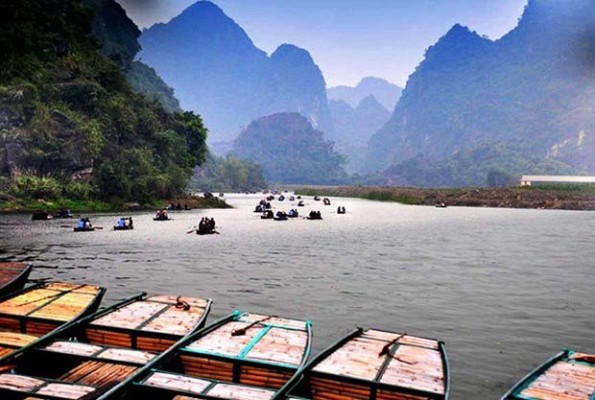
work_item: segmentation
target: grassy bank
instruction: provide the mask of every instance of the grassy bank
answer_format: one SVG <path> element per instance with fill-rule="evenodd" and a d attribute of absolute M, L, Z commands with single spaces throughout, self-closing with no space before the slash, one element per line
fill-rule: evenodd
<path fill-rule="evenodd" d="M 25 213 L 37 211 L 46 211 L 51 213 L 63 209 L 69 209 L 73 212 L 90 212 L 94 213 L 105 212 L 109 212 L 155 210 L 165 207 L 171 203 L 185 205 L 193 209 L 232 208 L 225 201 L 216 197 L 209 198 L 194 196 L 189 196 L 167 200 L 158 200 L 145 204 L 117 202 L 109 203 L 96 200 L 78 200 L 62 199 L 49 201 L 28 199 L 19 199 L 13 198 L 0 201 L 0 213 Z"/>
<path fill-rule="evenodd" d="M 556 209 L 583 210 L 595 210 L 595 185 L 549 185 L 541 186 L 510 188 L 456 188 L 434 189 L 383 187 L 350 186 L 340 187 L 302 187 L 296 188 L 296 193 L 303 195 L 337 197 L 350 197 L 381 201 L 389 201 L 412 205 L 423 205 L 434 206 L 442 203 L 452 206 L 483 207 L 515 208 Z"/>

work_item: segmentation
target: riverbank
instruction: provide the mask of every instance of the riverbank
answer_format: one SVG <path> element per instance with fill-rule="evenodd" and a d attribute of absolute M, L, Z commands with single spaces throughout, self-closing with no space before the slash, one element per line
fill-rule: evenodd
<path fill-rule="evenodd" d="M 543 209 L 588 210 L 595 210 L 595 185 L 550 185 L 549 186 L 506 188 L 473 188 L 435 189 L 384 187 L 349 186 L 341 187 L 295 187 L 296 193 L 303 195 L 337 197 L 351 197 L 382 201 L 392 201 L 412 205 L 419 205 L 434 206 L 442 204 L 448 206 L 479 207 L 508 208 Z"/>
<path fill-rule="evenodd" d="M 52 201 L 21 199 L 12 198 L 8 200 L 0 201 L 0 213 L 27 213 L 37 211 L 44 211 L 52 213 L 61 209 L 69 209 L 73 212 L 110 212 L 154 210 L 166 207 L 169 204 L 187 206 L 192 209 L 217 209 L 232 208 L 228 203 L 217 197 L 187 196 L 169 200 L 155 201 L 149 204 L 129 203 L 111 203 L 94 200 L 74 200 L 64 199 Z"/>

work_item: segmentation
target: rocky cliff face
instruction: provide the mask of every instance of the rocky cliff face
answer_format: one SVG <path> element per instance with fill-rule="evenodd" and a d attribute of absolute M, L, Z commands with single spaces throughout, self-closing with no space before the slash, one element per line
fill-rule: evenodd
<path fill-rule="evenodd" d="M 519 149 L 525 156 L 557 161 L 578 172 L 595 172 L 595 63 L 594 59 L 595 35 L 592 23 L 595 19 L 595 9 L 591 0 L 571 0 L 563 2 L 552 0 L 530 0 L 518 27 L 499 40 L 493 42 L 457 24 L 428 51 L 425 58 L 411 77 L 390 120 L 370 141 L 367 160 L 371 170 L 376 170 L 420 156 L 433 162 L 445 162 L 456 152 L 477 149 L 487 142 L 499 141 L 508 147 Z M 504 154 L 496 163 L 506 169 L 507 158 Z M 526 165 L 526 173 L 530 172 L 533 165 Z"/>
<path fill-rule="evenodd" d="M 166 24 L 158 24 L 145 31 L 140 39 L 143 50 L 138 57 L 152 67 L 174 88 L 183 108 L 200 112 L 210 130 L 209 139 L 211 143 L 233 141 L 240 131 L 256 118 L 276 112 L 289 111 L 298 112 L 306 117 L 318 128 L 330 133 L 333 129 L 328 110 L 324 80 L 319 69 L 306 51 L 290 45 L 281 45 L 270 57 L 255 46 L 244 30 L 215 5 L 206 1 L 199 1 Z"/>

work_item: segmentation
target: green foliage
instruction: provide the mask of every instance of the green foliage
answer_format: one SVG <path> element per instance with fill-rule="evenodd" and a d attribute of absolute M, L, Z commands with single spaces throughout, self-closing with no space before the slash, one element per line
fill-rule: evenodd
<path fill-rule="evenodd" d="M 262 167 L 254 162 L 244 160 L 240 160 L 230 155 L 226 158 L 216 157 L 211 154 L 209 154 L 204 165 L 197 169 L 189 185 L 191 189 L 207 192 L 219 191 L 236 192 L 257 191 L 267 186 L 264 177 Z"/>
<path fill-rule="evenodd" d="M 134 92 L 126 80 L 126 69 L 138 48 L 137 38 L 139 31 L 125 15 L 121 7 L 111 0 L 43 0 L 9 0 L 2 8 L 2 18 L 11 21 L 0 25 L 0 107 L 14 123 L 0 135 L 0 149 L 9 148 L 17 169 L 30 172 L 14 181 L 11 195 L 26 198 L 56 199 L 62 196 L 77 200 L 91 201 L 96 198 L 116 203 L 132 201 L 146 203 L 183 194 L 193 169 L 205 160 L 207 130 L 199 116 L 189 112 L 171 114 L 157 101 Z M 85 171 L 92 171 L 91 182 L 72 182 L 72 178 Z M 5 174 L 9 167 L 0 156 L 0 170 Z M 90 35 L 94 32 L 102 41 L 103 47 Z M 90 5 L 97 14 L 94 20 L 92 11 L 83 5 Z"/>
<path fill-rule="evenodd" d="M 56 179 L 49 177 L 41 177 L 30 174 L 23 174 L 15 179 L 9 191 L 14 196 L 33 200 L 40 199 L 52 200 L 60 197 L 62 190 L 60 183 Z"/>
<path fill-rule="evenodd" d="M 139 61 L 134 61 L 127 74 L 128 81 L 135 91 L 144 94 L 147 98 L 157 100 L 168 112 L 182 112 L 179 102 L 174 95 L 174 90 L 165 83 L 157 74 L 155 70 Z"/>

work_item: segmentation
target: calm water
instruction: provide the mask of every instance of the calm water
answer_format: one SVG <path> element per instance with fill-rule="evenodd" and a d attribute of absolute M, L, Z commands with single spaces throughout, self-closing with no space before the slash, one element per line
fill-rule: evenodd
<path fill-rule="evenodd" d="M 30 216 L 0 216 L 0 259 L 32 261 L 37 267 L 34 278 L 46 277 L 99 284 L 110 288 L 104 304 L 142 291 L 210 297 L 215 300 L 211 321 L 236 309 L 270 313 L 313 320 L 316 353 L 358 325 L 401 331 L 445 340 L 451 363 L 453 399 L 496 399 L 529 370 L 564 347 L 595 353 L 595 212 L 416 207 L 351 199 L 338 199 L 329 207 L 307 199 L 303 212 L 320 208 L 325 221 L 292 220 L 285 222 L 262 220 L 252 211 L 260 195 L 225 196 L 235 209 L 173 213 L 174 221 L 154 222 L 149 214 L 134 215 L 135 231 L 116 232 L 106 229 L 90 233 L 75 233 L 61 226 L 75 221 L 30 221 Z M 186 233 L 204 215 L 215 217 L 221 235 L 201 236 Z M 112 215 L 90 215 L 96 226 L 112 227 L 116 218 Z M 348 208 L 346 216 L 333 213 L 339 204 Z M 274 205 L 287 211 L 289 204 L 273 201 Z"/>

